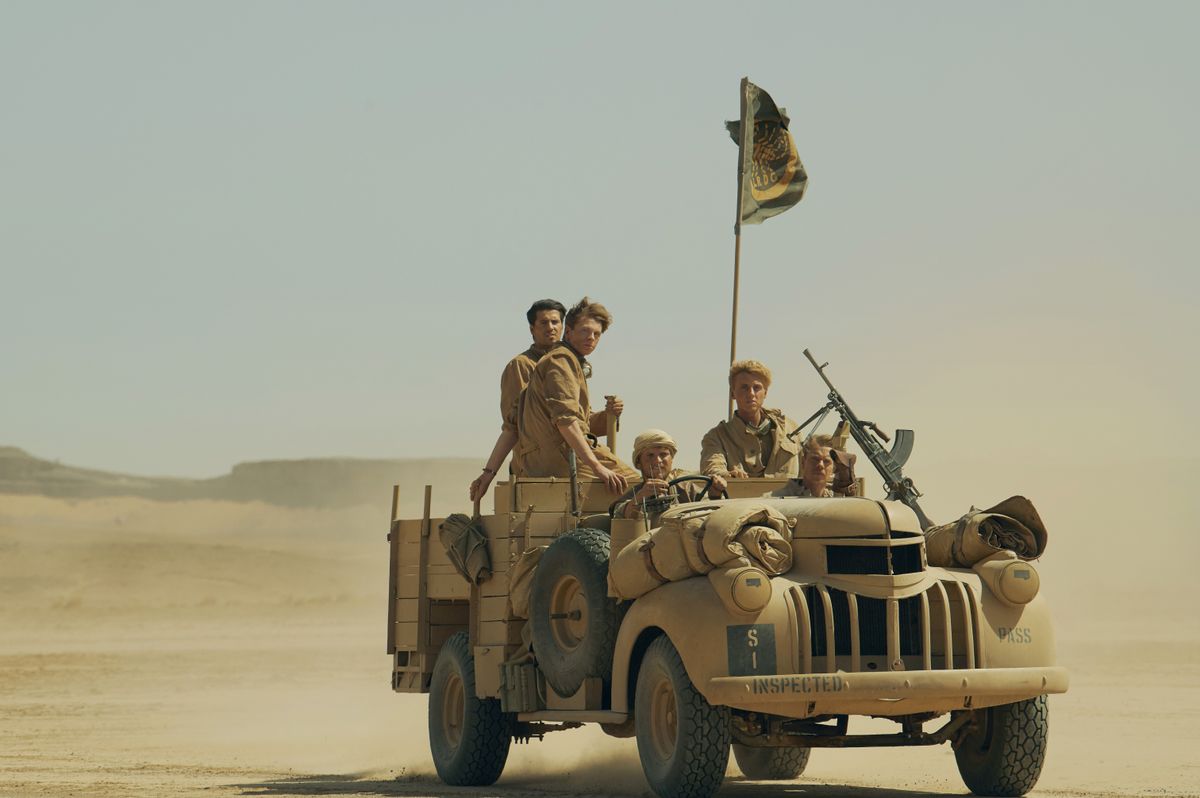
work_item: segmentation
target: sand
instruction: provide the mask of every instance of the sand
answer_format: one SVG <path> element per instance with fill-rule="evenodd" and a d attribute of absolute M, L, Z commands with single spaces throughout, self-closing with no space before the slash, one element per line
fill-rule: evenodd
<path fill-rule="evenodd" d="M 503 779 L 487 790 L 448 789 L 433 778 L 425 728 L 425 697 L 391 693 L 385 644 L 386 518 L 378 506 L 323 511 L 215 501 L 161 502 L 126 497 L 76 501 L 4 494 L 0 506 L 0 796 L 224 796 L 648 795 L 632 740 L 615 740 L 593 729 L 564 732 L 513 750 Z M 1072 554 L 1063 541 L 1090 517 L 1068 511 L 1069 495 L 1044 506 L 1053 539 L 1042 571 L 1058 623 L 1060 660 L 1073 671 L 1071 692 L 1052 698 L 1049 759 L 1034 795 L 1151 796 L 1200 795 L 1200 630 L 1194 609 L 1195 582 L 1179 582 L 1191 571 L 1195 543 L 1183 536 L 1190 513 L 1156 521 L 1178 540 L 1161 573 L 1147 566 L 1148 560 L 1094 552 Z M 796 783 L 748 783 L 733 766 L 720 795 L 879 797 L 965 794 L 949 748 L 814 751 L 808 771 Z M 851 731 L 871 730 L 873 721 L 852 719 Z"/>

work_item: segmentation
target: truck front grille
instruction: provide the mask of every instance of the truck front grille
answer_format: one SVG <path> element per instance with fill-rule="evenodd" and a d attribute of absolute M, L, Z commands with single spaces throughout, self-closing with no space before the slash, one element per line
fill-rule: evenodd
<path fill-rule="evenodd" d="M 944 579 L 919 595 L 900 599 L 871 598 L 819 585 L 795 586 L 789 589 L 790 606 L 794 612 L 793 635 L 802 672 L 905 670 L 931 670 L 978 667 L 980 612 L 976 596 L 964 583 Z"/>
<path fill-rule="evenodd" d="M 852 546 L 835 544 L 825 546 L 826 564 L 826 572 L 830 574 L 856 575 L 875 574 L 896 575 L 922 572 L 921 545 L 913 544 L 894 546 Z"/>

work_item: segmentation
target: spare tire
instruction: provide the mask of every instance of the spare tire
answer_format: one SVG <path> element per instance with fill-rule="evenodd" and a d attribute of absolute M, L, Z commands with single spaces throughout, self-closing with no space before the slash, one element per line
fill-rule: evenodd
<path fill-rule="evenodd" d="M 530 616 L 534 654 L 547 682 L 558 695 L 565 697 L 575 694 L 588 677 L 597 677 L 611 683 L 613 651 L 617 634 L 624 611 L 624 605 L 608 596 L 607 576 L 610 548 L 609 534 L 597 529 L 579 528 L 561 535 L 546 549 L 534 574 L 530 600 Z"/>

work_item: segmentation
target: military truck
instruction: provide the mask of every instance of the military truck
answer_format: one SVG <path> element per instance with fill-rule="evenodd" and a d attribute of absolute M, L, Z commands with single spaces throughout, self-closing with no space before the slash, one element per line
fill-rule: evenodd
<path fill-rule="evenodd" d="M 492 567 L 471 582 L 454 566 L 437 536 L 442 519 L 430 516 L 431 487 L 425 486 L 422 518 L 396 519 L 398 487 L 394 490 L 390 542 L 388 651 L 393 657 L 392 686 L 395 691 L 429 693 L 429 741 L 438 776 L 449 785 L 488 785 L 499 779 L 513 742 L 525 743 L 589 723 L 616 737 L 635 737 L 646 779 L 662 798 L 711 795 L 725 779 L 730 751 L 748 779 L 791 780 L 802 774 L 813 748 L 952 744 L 963 781 L 975 794 L 1015 796 L 1032 789 L 1042 768 L 1047 742 L 1047 695 L 1066 691 L 1069 675 L 1055 663 L 1053 630 L 1034 564 L 1000 555 L 968 568 L 931 568 L 917 515 L 902 502 L 859 498 L 761 498 L 784 480 L 730 480 L 730 497 L 713 506 L 766 506 L 786 520 L 793 555 L 788 572 L 773 576 L 750 566 L 719 579 L 693 578 L 669 581 L 630 601 L 617 599 L 607 572 L 620 551 L 646 534 L 645 521 L 607 517 L 611 496 L 600 482 L 553 478 L 518 478 L 495 485 L 493 511 L 478 519 Z M 851 734 L 849 716 L 885 718 L 897 724 L 891 733 Z"/>

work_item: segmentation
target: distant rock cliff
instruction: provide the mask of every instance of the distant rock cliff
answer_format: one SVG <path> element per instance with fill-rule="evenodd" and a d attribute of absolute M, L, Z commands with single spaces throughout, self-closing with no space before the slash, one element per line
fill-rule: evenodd
<path fill-rule="evenodd" d="M 236 465 L 229 474 L 211 479 L 192 479 L 143 477 L 75 467 L 35 457 L 16 447 L 0 446 L 0 493 L 34 494 L 66 498 L 90 498 L 106 496 L 133 496 L 161 500 L 214 499 L 238 501 L 260 501 L 287 506 L 330 507 L 387 503 L 392 484 L 399 484 L 406 493 L 422 492 L 424 484 L 434 484 L 442 488 L 452 485 L 465 496 L 468 483 L 477 475 L 479 464 L 476 459 L 409 459 L 381 460 L 342 458 L 321 458 L 251 462 Z"/>

